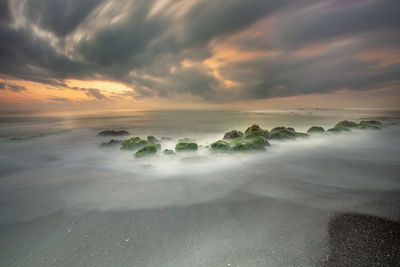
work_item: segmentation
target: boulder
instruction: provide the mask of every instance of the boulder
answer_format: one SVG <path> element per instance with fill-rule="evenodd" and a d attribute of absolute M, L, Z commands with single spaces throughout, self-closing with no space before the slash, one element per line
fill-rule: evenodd
<path fill-rule="evenodd" d="M 155 144 L 148 144 L 138 150 L 134 155 L 136 158 L 140 158 L 153 155 L 156 154 L 157 150 L 157 145 Z"/>
<path fill-rule="evenodd" d="M 147 136 L 147 141 L 149 144 L 153 144 L 161 142 L 158 140 L 158 139 L 153 136 Z"/>
<path fill-rule="evenodd" d="M 325 132 L 324 128 L 322 127 L 317 126 L 313 126 L 309 128 L 307 132 L 307 134 L 321 134 Z"/>
<path fill-rule="evenodd" d="M 276 127 L 272 129 L 270 133 L 271 133 L 271 139 L 279 140 L 286 139 L 292 139 L 296 138 L 296 133 L 294 129 L 290 127 L 289 128 L 283 127 Z"/>
<path fill-rule="evenodd" d="M 379 127 L 377 128 L 383 127 L 383 125 L 380 121 L 374 120 L 371 120 L 367 121 L 361 121 L 359 124 L 359 126 L 360 128 L 365 127 L 372 127 L 370 126 Z"/>
<path fill-rule="evenodd" d="M 244 137 L 244 135 L 241 131 L 233 130 L 232 131 L 225 133 L 223 139 L 233 139 L 240 138 Z"/>
<path fill-rule="evenodd" d="M 175 149 L 176 152 L 195 151 L 199 150 L 198 149 L 198 147 L 197 143 L 189 142 L 178 142 L 180 143 L 176 144 Z"/>
<path fill-rule="evenodd" d="M 232 150 L 235 151 L 240 151 L 259 150 L 265 150 L 265 143 L 266 139 L 265 138 L 261 136 L 258 136 L 251 139 L 240 139 L 232 141 Z"/>
<path fill-rule="evenodd" d="M 105 130 L 98 133 L 98 136 L 117 136 L 127 135 L 131 134 L 127 131 L 123 130 Z"/>
<path fill-rule="evenodd" d="M 119 140 L 111 139 L 113 140 L 111 140 L 108 142 L 104 142 L 99 146 L 103 147 L 107 147 L 116 145 L 121 143 L 123 141 Z"/>
<path fill-rule="evenodd" d="M 260 126 L 254 124 L 254 125 L 251 126 L 247 128 L 244 134 L 244 135 L 246 139 L 250 139 L 255 137 L 262 136 L 266 139 L 270 139 L 271 136 L 269 131 L 267 130 L 262 129 Z"/>
<path fill-rule="evenodd" d="M 138 149 L 142 147 L 147 145 L 149 143 L 145 140 L 143 140 L 138 137 L 135 137 L 122 141 L 121 145 L 121 149 L 124 150 L 133 150 Z"/>
<path fill-rule="evenodd" d="M 169 137 L 162 137 L 161 140 L 164 141 L 172 141 L 173 139 Z"/>
<path fill-rule="evenodd" d="M 348 132 L 352 131 L 348 128 L 344 127 L 333 127 L 335 128 L 331 128 L 327 130 L 328 133 L 332 133 L 335 134 L 343 132 Z"/>
<path fill-rule="evenodd" d="M 309 135 L 305 133 L 299 132 L 295 132 L 295 137 L 298 138 L 304 138 L 309 137 Z"/>
<path fill-rule="evenodd" d="M 232 147 L 233 145 L 229 142 L 223 140 L 219 140 L 211 144 L 211 147 L 212 151 L 225 152 L 227 152 L 232 151 Z"/>
<path fill-rule="evenodd" d="M 345 121 L 342 121 L 338 123 L 333 127 L 336 128 L 341 127 L 350 128 L 354 128 L 358 127 L 358 124 L 355 122 L 347 120 L 343 120 Z"/>

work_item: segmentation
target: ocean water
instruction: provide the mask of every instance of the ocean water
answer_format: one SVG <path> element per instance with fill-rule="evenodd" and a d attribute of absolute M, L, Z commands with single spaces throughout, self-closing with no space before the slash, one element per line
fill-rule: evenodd
<path fill-rule="evenodd" d="M 0 116 L 0 266 L 312 266 L 327 265 L 332 256 L 332 221 L 345 214 L 367 215 L 395 222 L 400 220 L 400 111 L 375 110 L 198 111 L 148 110 L 125 110 L 121 111 L 102 111 L 83 114 L 5 114 Z M 266 151 L 231 155 L 210 153 L 205 146 L 221 138 L 225 132 L 235 129 L 243 131 L 253 123 L 267 129 L 279 126 L 290 126 L 304 133 L 312 124 L 327 128 L 344 119 L 359 121 L 365 119 L 379 119 L 388 126 L 379 131 L 354 130 L 350 133 L 335 135 L 323 135 L 289 141 L 273 141 Z M 133 136 L 171 137 L 172 141 L 162 141 L 162 148 L 173 148 L 179 138 L 187 137 L 195 140 L 201 146 L 198 152 L 169 156 L 157 155 L 151 158 L 135 159 L 132 151 L 122 151 L 118 147 L 99 147 L 102 142 L 130 137 L 99 137 L 96 133 L 108 129 L 126 129 Z"/>

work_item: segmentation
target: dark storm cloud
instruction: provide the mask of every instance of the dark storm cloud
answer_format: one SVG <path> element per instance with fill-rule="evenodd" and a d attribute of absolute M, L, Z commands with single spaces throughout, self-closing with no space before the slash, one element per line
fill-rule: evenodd
<path fill-rule="evenodd" d="M 74 30 L 97 6 L 103 2 L 103 0 L 62 0 L 36 0 L 32 1 L 28 1 L 24 10 L 28 19 L 36 23 L 45 29 L 55 33 L 57 36 L 64 36 Z"/>
<path fill-rule="evenodd" d="M 86 1 L 70 0 L 0 1 L 0 76 L 17 78 L 39 82 L 66 88 L 65 79 L 105 80 L 121 82 L 134 89 L 133 97 L 171 97 L 177 94 L 188 94 L 211 101 L 232 101 L 237 100 L 329 92 L 344 88 L 355 90 L 375 89 L 386 85 L 399 83 L 399 64 L 383 64 L 379 59 L 361 60 L 355 55 L 361 52 L 367 53 L 373 50 L 398 49 L 400 44 L 400 21 L 399 17 L 400 5 L 398 0 L 334 1 L 301 0 L 297 1 L 282 0 L 182 1 L 171 1 L 158 10 L 153 9 L 160 1 L 90 0 Z M 220 44 L 238 48 L 242 51 L 277 51 L 277 55 L 269 56 L 262 55 L 233 61 L 217 67 L 221 77 L 201 63 L 213 55 L 213 48 Z M 299 56 L 296 51 L 321 43 L 333 44 L 330 48 L 305 56 Z M 101 99 L 107 98 L 100 90 L 92 88 L 80 89 L 92 98 Z M 232 81 L 233 85 L 228 96 L 223 83 L 224 78 Z M 254 30 L 253 25 L 269 18 L 271 22 Z M 187 61 L 191 63 L 183 67 L 182 61 Z"/>

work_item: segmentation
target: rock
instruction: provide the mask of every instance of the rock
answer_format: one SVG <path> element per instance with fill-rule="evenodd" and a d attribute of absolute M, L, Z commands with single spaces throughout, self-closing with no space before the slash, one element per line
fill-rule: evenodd
<path fill-rule="evenodd" d="M 198 147 L 199 146 L 195 143 L 191 142 L 178 142 L 180 143 L 176 144 L 175 149 L 176 152 L 195 151 L 197 151 Z"/>
<path fill-rule="evenodd" d="M 358 124 L 352 121 L 345 120 L 343 121 L 342 121 L 338 123 L 333 127 L 336 128 L 341 127 L 350 128 L 354 128 L 358 127 Z"/>
<path fill-rule="evenodd" d="M 321 134 L 325 132 L 324 128 L 322 127 L 316 126 L 312 126 L 312 128 L 311 126 L 307 132 L 307 134 Z"/>
<path fill-rule="evenodd" d="M 344 132 L 348 132 L 352 131 L 348 128 L 344 127 L 333 127 L 335 128 L 331 128 L 326 131 L 329 133 L 335 133 L 333 134 Z"/>
<path fill-rule="evenodd" d="M 370 120 L 368 121 L 361 121 L 358 126 L 361 128 L 364 127 L 372 127 L 370 126 L 379 127 L 377 128 L 383 127 L 383 124 L 379 121 L 374 120 Z"/>
<path fill-rule="evenodd" d="M 266 139 L 270 139 L 271 136 L 269 131 L 267 130 L 262 129 L 260 126 L 254 124 L 254 125 L 251 126 L 247 128 L 244 134 L 246 139 L 249 139 L 254 138 L 259 136 L 263 136 Z"/>
<path fill-rule="evenodd" d="M 158 140 L 158 139 L 153 136 L 147 136 L 147 141 L 149 144 L 153 144 L 161 142 Z"/>
<path fill-rule="evenodd" d="M 122 141 L 121 145 L 121 149 L 124 150 L 131 150 L 138 149 L 142 147 L 147 145 L 149 143 L 145 140 L 143 140 L 138 137 L 135 137 Z"/>
<path fill-rule="evenodd" d="M 234 151 L 240 151 L 259 150 L 265 150 L 265 141 L 266 141 L 265 137 L 259 136 L 256 137 L 251 139 L 243 139 L 233 140 L 232 143 L 233 144 L 232 149 Z"/>
<path fill-rule="evenodd" d="M 113 139 L 108 142 L 104 142 L 99 146 L 103 147 L 107 147 L 116 145 L 121 143 L 123 141 L 119 140 Z"/>
<path fill-rule="evenodd" d="M 131 134 L 127 131 L 123 130 L 105 130 L 98 133 L 98 136 L 115 136 L 127 135 Z"/>
<path fill-rule="evenodd" d="M 294 129 L 290 127 L 289 128 L 283 127 L 276 127 L 272 129 L 270 133 L 271 133 L 271 139 L 279 140 L 286 139 L 292 139 L 296 138 L 296 133 Z"/>
<path fill-rule="evenodd" d="M 232 149 L 233 145 L 232 144 L 226 141 L 220 140 L 211 144 L 211 148 L 213 151 L 224 152 L 228 152 L 234 150 Z"/>
<path fill-rule="evenodd" d="M 172 141 L 173 139 L 169 137 L 162 137 L 161 140 L 164 141 Z"/>
<path fill-rule="evenodd" d="M 170 149 L 165 149 L 163 152 L 164 155 L 176 155 L 175 151 Z"/>
<path fill-rule="evenodd" d="M 225 139 L 231 139 L 240 138 L 244 137 L 244 135 L 241 131 L 233 130 L 232 131 L 225 133 L 224 137 L 222 138 Z"/>
<path fill-rule="evenodd" d="M 295 132 L 295 137 L 298 138 L 304 138 L 309 137 L 309 135 L 305 133 L 299 132 Z"/>
<path fill-rule="evenodd" d="M 140 158 L 153 155 L 156 154 L 157 150 L 157 145 L 155 144 L 148 144 L 138 150 L 134 155 L 136 158 Z"/>

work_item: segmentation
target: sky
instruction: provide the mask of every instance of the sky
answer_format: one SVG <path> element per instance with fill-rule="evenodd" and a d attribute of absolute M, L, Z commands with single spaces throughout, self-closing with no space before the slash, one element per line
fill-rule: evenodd
<path fill-rule="evenodd" d="M 140 108 L 218 108 L 241 109 L 317 108 L 400 108 L 400 0 L 392 0 L 173 0 L 0 0 L 0 112 L 17 111 L 111 109 Z"/>

